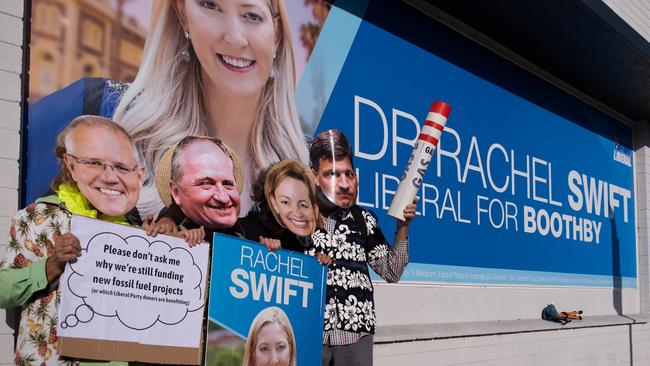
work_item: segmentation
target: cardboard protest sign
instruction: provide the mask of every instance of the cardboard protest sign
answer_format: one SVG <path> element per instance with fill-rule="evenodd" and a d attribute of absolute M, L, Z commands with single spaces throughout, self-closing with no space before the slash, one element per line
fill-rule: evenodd
<path fill-rule="evenodd" d="M 73 215 L 70 231 L 79 238 L 83 255 L 74 263 L 69 263 L 60 279 L 61 296 L 58 331 L 61 340 L 60 351 L 62 355 L 82 358 L 182 364 L 199 364 L 201 355 L 201 331 L 205 302 L 205 288 L 209 249 L 208 245 L 200 245 L 190 248 L 182 239 L 161 235 L 155 238 L 148 237 L 141 229 Z"/>
<path fill-rule="evenodd" d="M 327 267 L 321 266 L 315 258 L 299 253 L 282 250 L 270 252 L 262 244 L 215 233 L 213 246 L 208 313 L 210 324 L 208 328 L 206 365 L 243 365 L 242 361 L 257 357 L 259 362 L 264 355 L 259 353 L 255 356 L 251 344 L 263 342 L 271 338 L 269 346 L 277 355 L 282 364 L 317 365 L 321 362 L 323 323 L 323 313 Z M 290 363 L 294 358 L 297 363 Z"/>

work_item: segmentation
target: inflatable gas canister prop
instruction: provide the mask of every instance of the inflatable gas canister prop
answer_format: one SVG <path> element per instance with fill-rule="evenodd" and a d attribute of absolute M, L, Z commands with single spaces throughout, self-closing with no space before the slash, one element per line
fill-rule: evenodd
<path fill-rule="evenodd" d="M 435 101 L 432 104 L 423 127 L 420 132 L 412 153 L 407 164 L 399 185 L 388 212 L 389 215 L 401 220 L 405 220 L 403 211 L 408 204 L 413 202 L 439 141 L 451 109 L 449 105 L 440 101 Z"/>

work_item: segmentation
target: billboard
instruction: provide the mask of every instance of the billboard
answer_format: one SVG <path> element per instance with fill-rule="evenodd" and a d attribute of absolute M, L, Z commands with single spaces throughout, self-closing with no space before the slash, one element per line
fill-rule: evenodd
<path fill-rule="evenodd" d="M 636 256 L 634 180 L 631 127 L 599 111 L 556 87 L 518 69 L 486 51 L 475 51 L 480 47 L 439 26 L 435 37 L 427 42 L 416 36 L 405 39 L 379 26 L 386 22 L 371 1 L 364 19 L 342 12 L 332 11 L 323 32 L 310 63 L 339 54 L 338 70 L 316 131 L 337 128 L 345 132 L 354 143 L 359 188 L 358 204 L 376 211 L 385 231 L 390 233 L 394 221 L 386 213 L 432 101 L 441 100 L 451 105 L 451 113 L 436 153 L 420 188 L 419 214 L 410 231 L 410 263 L 401 281 L 561 286 L 636 287 Z M 392 20 L 395 29 L 407 23 L 414 29 L 434 28 L 431 21 L 402 6 L 402 16 Z M 498 73 L 459 60 L 464 54 L 486 65 L 499 64 Z M 346 35 L 329 29 L 347 23 Z M 337 46 L 326 37 L 331 35 L 337 39 Z M 453 44 L 453 50 L 440 50 Z"/>
<path fill-rule="evenodd" d="M 390 233 L 396 224 L 386 213 L 431 102 L 439 99 L 451 105 L 449 120 L 419 192 L 418 215 L 410 230 L 410 261 L 402 280 L 429 283 L 459 283 L 636 288 L 635 198 L 631 127 L 505 60 L 404 4 L 343 1 L 303 9 L 293 13 L 288 1 L 289 18 L 295 24 L 293 38 L 296 50 L 309 43 L 303 70 L 296 73 L 295 108 L 301 131 L 306 136 L 331 128 L 341 129 L 354 145 L 355 166 L 359 183 L 358 205 L 375 211 L 384 232 Z M 70 99 L 72 94 L 59 94 L 65 97 L 46 108 L 37 101 L 29 110 L 25 203 L 42 194 L 57 168 L 50 154 L 53 137 L 70 115 L 83 111 L 80 103 L 71 114 L 53 114 L 51 106 L 61 107 L 61 101 Z M 99 113 L 112 115 L 119 101 L 109 97 L 100 101 Z M 280 158 L 293 156 L 290 150 L 280 151 L 274 142 L 270 150 Z M 380 14 L 387 6 L 391 6 L 391 20 Z M 173 137 L 158 135 L 159 130 L 148 130 L 159 140 Z M 308 9 L 310 21 L 298 21 Z M 115 117 L 124 117 L 124 109 Z M 178 136 L 178 129 L 169 133 Z"/>

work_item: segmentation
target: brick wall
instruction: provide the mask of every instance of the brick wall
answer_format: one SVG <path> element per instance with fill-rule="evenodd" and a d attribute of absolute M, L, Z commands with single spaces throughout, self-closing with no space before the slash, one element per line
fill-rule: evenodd
<path fill-rule="evenodd" d="M 7 245 L 8 229 L 11 216 L 15 213 L 18 207 L 18 189 L 19 172 L 18 165 L 20 140 L 21 88 L 23 29 L 23 19 L 24 7 L 23 0 L 1 0 L 0 5 L 0 203 L 0 256 L 4 257 Z M 9 323 L 13 323 L 12 316 L 6 311 L 0 309 L 0 365 L 8 365 L 13 364 L 13 330 Z"/>
<path fill-rule="evenodd" d="M 650 125 L 645 122 L 639 122 L 635 127 L 635 155 L 637 210 L 637 241 L 640 311 L 645 314 L 650 314 L 650 276 L 649 257 L 650 221 L 649 202 L 648 195 L 650 191 Z"/>

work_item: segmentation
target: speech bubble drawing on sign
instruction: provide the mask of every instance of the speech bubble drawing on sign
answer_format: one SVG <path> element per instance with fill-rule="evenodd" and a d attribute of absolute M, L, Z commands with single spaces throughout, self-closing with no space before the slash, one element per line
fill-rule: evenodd
<path fill-rule="evenodd" d="M 187 330 L 184 324 L 188 318 L 198 319 L 194 338 L 199 345 L 200 322 L 205 304 L 205 286 L 208 246 L 203 244 L 190 249 L 182 239 L 165 236 L 154 238 L 147 237 L 142 230 L 119 225 L 102 223 L 96 220 L 73 217 L 72 232 L 79 237 L 83 254 L 76 262 L 68 264 L 61 280 L 62 295 L 59 318 L 59 328 L 64 335 L 86 338 L 134 341 L 151 344 L 178 345 L 163 338 L 160 334 L 169 332 L 174 333 Z M 102 329 L 101 334 L 90 330 L 98 324 L 108 325 L 108 330 Z M 87 228 L 88 223 L 96 228 Z"/>
<path fill-rule="evenodd" d="M 82 299 L 87 308 L 83 313 L 89 311 L 100 316 L 115 317 L 125 326 L 132 329 L 141 330 L 149 328 L 157 322 L 170 325 L 180 323 L 189 313 L 203 308 L 202 271 L 194 261 L 191 253 L 185 248 L 174 248 L 165 242 L 159 240 L 149 243 L 147 239 L 141 236 L 122 237 L 113 233 L 98 233 L 82 249 L 82 254 L 95 258 L 93 273 L 83 273 L 87 267 L 70 264 L 70 269 L 73 273 L 68 277 L 66 285 L 72 294 Z M 133 311 L 132 301 L 157 301 L 166 303 L 168 308 L 174 310 L 159 314 L 149 312 L 139 313 Z M 91 296 L 93 291 L 101 295 L 123 297 L 128 301 L 105 302 L 99 296 Z M 75 326 L 68 321 L 69 314 L 61 323 L 62 327 Z"/>

